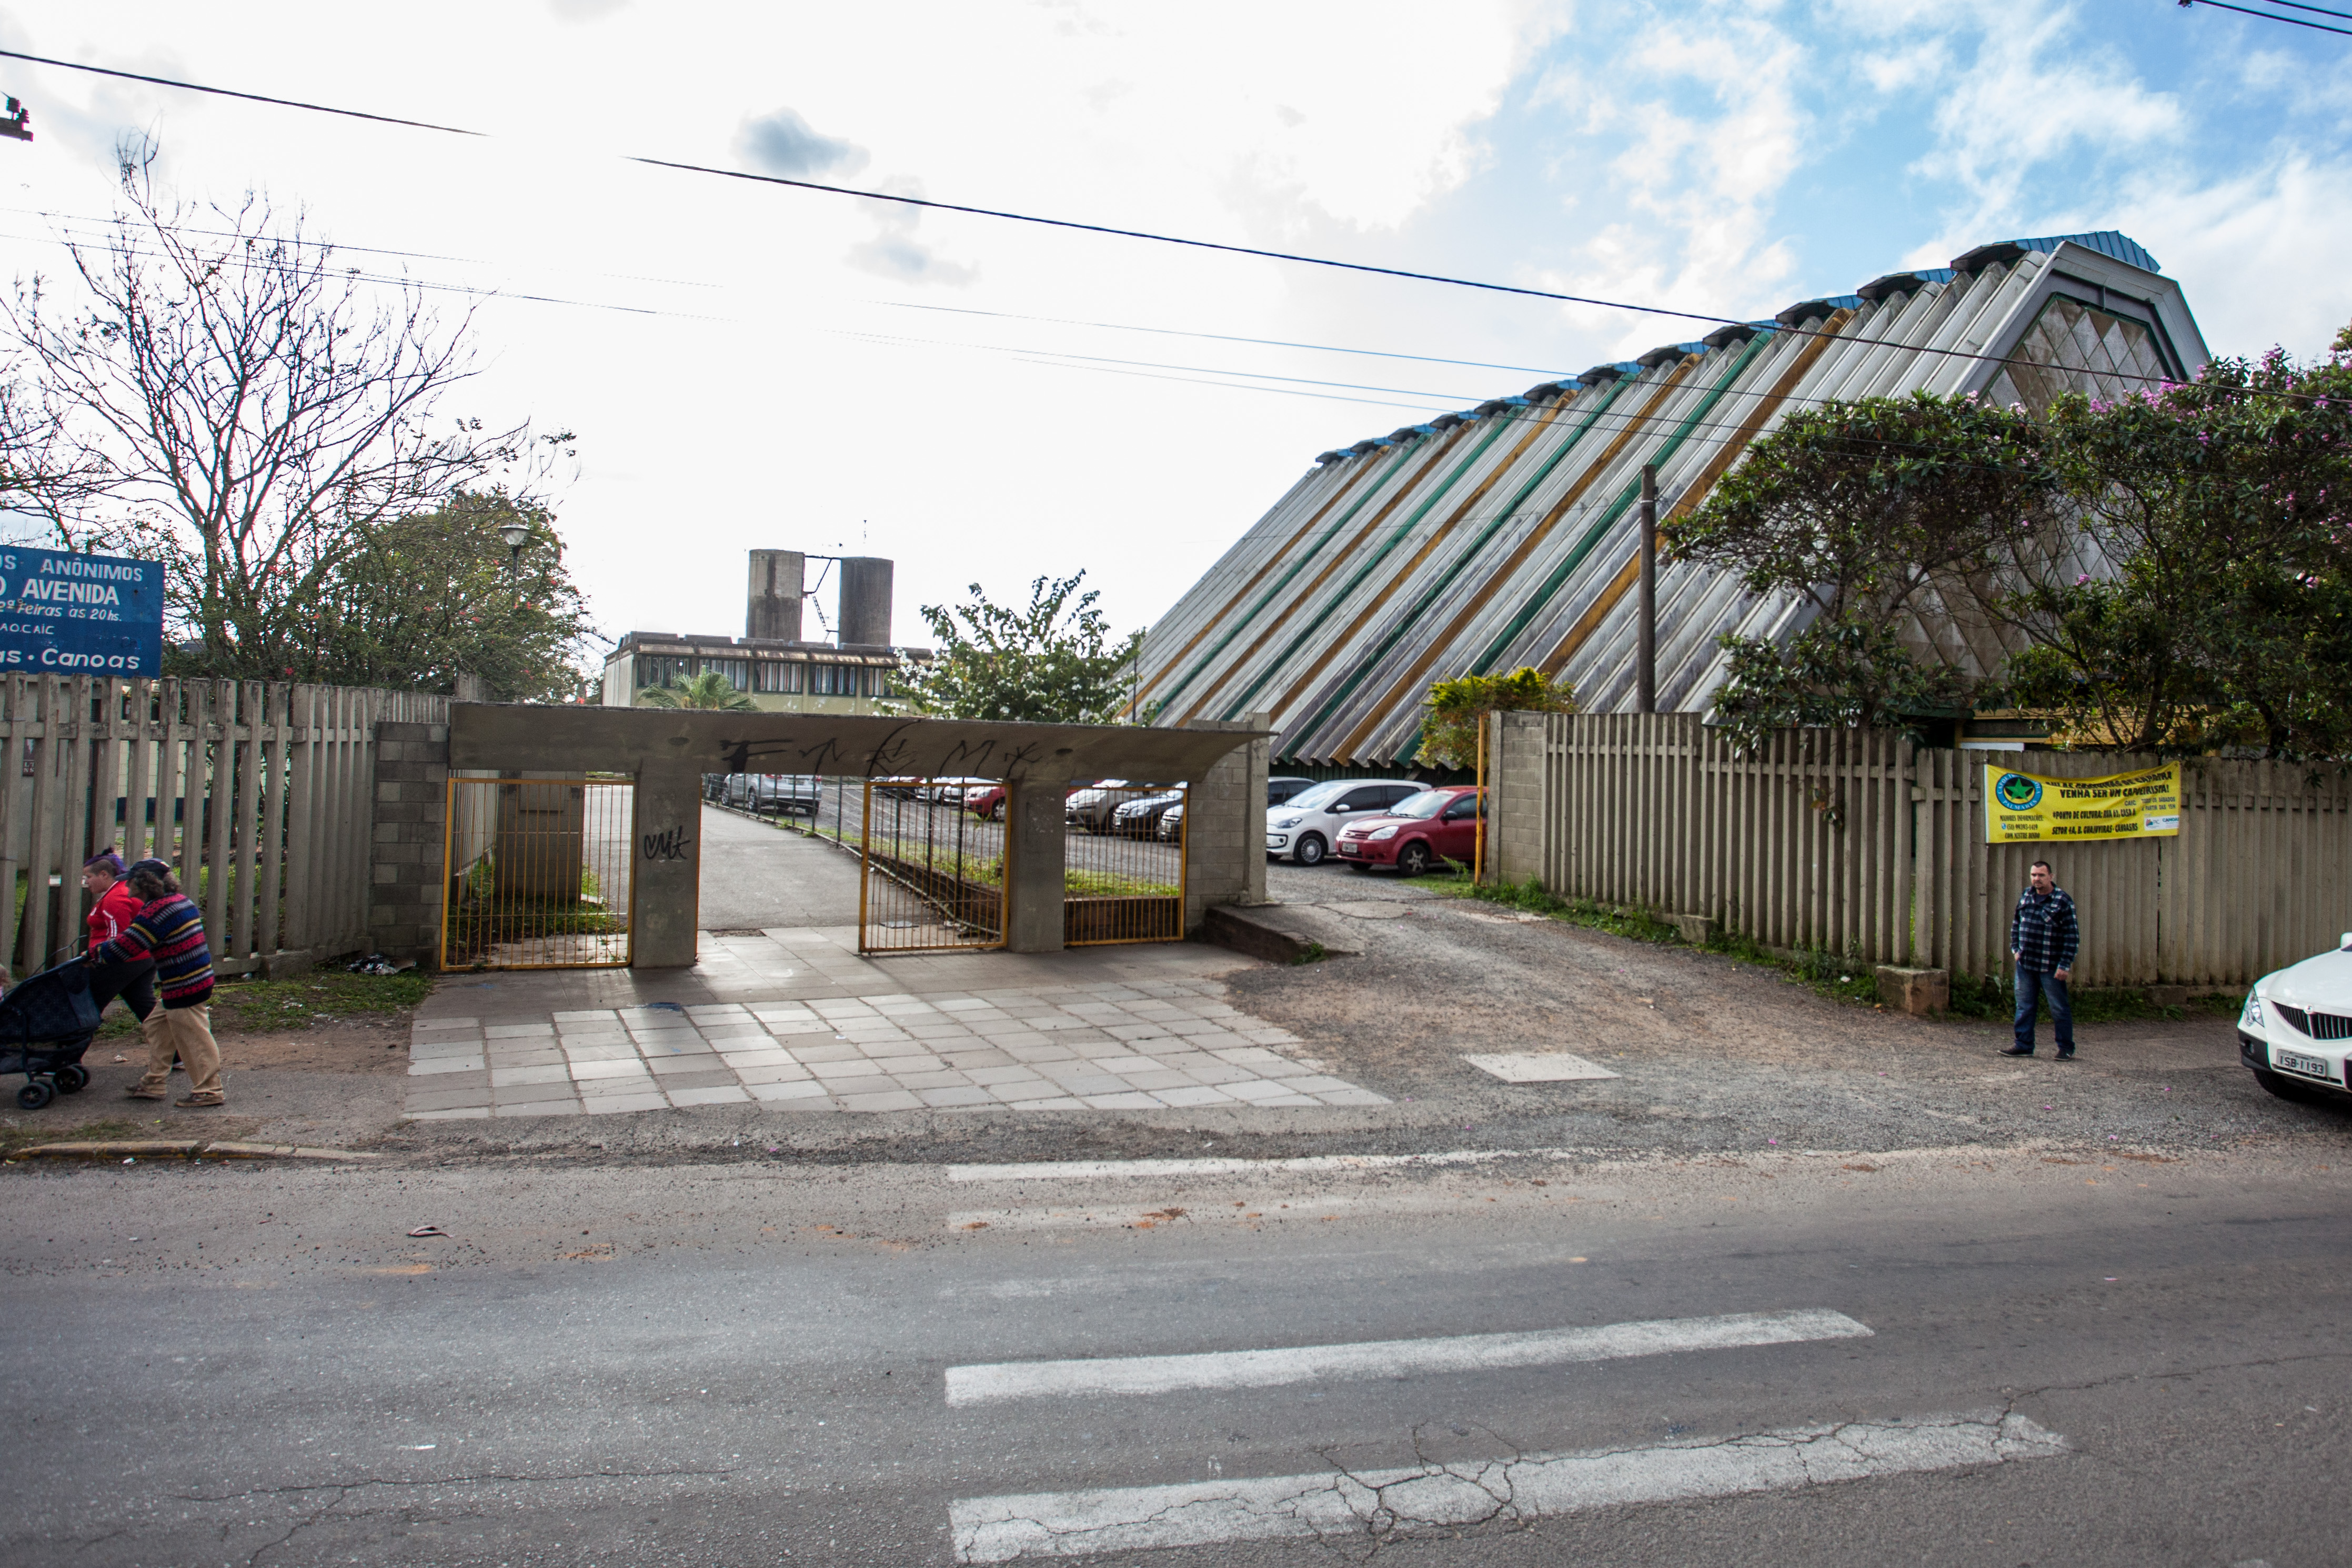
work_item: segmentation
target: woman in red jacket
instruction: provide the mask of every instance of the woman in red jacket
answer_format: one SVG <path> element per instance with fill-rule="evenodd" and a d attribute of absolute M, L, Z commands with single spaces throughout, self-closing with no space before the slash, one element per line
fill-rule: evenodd
<path fill-rule="evenodd" d="M 86 921 L 88 938 L 86 953 L 94 955 L 101 945 L 120 936 L 145 906 L 124 879 L 124 862 L 111 847 L 85 862 L 81 874 L 82 886 L 96 900 Z M 90 975 L 91 995 L 101 1013 L 109 1001 L 121 997 L 143 1026 L 157 1005 L 153 987 L 154 962 L 152 956 L 128 962 L 93 963 Z"/>

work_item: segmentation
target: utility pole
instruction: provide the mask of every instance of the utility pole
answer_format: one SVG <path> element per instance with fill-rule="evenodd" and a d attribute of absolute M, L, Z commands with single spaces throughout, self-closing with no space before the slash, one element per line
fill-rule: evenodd
<path fill-rule="evenodd" d="M 1656 712 L 1655 647 L 1656 643 L 1656 466 L 1646 464 L 1642 468 L 1639 512 L 1640 532 L 1637 663 L 1637 710 L 1643 713 Z"/>

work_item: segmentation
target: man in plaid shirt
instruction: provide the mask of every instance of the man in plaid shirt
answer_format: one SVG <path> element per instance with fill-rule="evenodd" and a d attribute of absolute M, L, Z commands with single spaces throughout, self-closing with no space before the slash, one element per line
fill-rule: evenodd
<path fill-rule="evenodd" d="M 2056 886 L 2049 862 L 2037 859 L 2030 868 L 2030 886 L 2021 896 L 2013 913 L 2010 946 L 2015 965 L 2015 1044 L 2000 1054 L 2021 1057 L 2033 1055 L 2038 1004 L 2046 996 L 2053 1022 L 2057 1060 L 2071 1060 L 2074 1052 L 2067 981 L 2079 947 L 2079 928 L 2075 908 L 2069 895 Z"/>

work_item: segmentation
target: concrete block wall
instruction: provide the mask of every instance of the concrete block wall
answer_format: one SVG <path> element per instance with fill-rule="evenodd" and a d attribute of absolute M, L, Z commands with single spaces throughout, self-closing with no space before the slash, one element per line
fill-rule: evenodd
<path fill-rule="evenodd" d="M 1538 712 L 1512 712 L 1490 714 L 1487 742 L 1488 828 L 1486 881 L 1495 884 L 1517 883 L 1542 874 L 1547 826 L 1545 795 L 1547 716 Z"/>
<path fill-rule="evenodd" d="M 1184 925 L 1188 934 L 1201 929 L 1211 906 L 1265 902 L 1265 812 L 1270 754 L 1268 740 L 1261 738 L 1237 746 L 1192 785 L 1185 809 L 1186 900 Z M 1234 721 L 1193 721 L 1185 727 L 1197 730 L 1248 731 L 1267 729 L 1268 715 L 1258 713 Z"/>
<path fill-rule="evenodd" d="M 369 946 L 399 961 L 415 960 L 430 968 L 437 963 L 443 899 L 444 841 L 449 751 L 446 723 L 377 723 L 370 862 Z"/>

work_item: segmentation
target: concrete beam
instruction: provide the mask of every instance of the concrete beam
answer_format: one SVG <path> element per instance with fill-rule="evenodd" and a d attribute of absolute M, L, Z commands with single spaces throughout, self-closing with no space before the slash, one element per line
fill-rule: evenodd
<path fill-rule="evenodd" d="M 1077 778 L 1198 779 L 1250 734 L 1247 730 L 1037 724 L 814 713 L 711 712 L 649 709 L 462 703 L 452 706 L 450 766 L 574 773 L 591 770 L 642 774 L 650 767 L 676 767 L 699 773 L 820 773 L 834 777 L 971 776 L 1062 783 Z"/>

